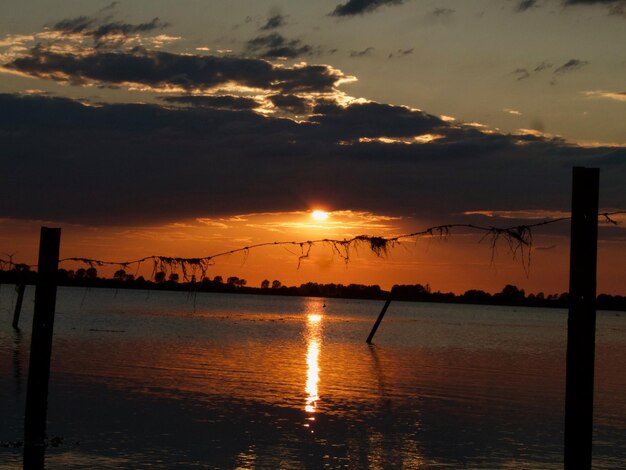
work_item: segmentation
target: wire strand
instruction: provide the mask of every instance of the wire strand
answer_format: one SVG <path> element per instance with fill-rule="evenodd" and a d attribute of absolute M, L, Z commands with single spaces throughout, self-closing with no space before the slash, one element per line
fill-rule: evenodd
<path fill-rule="evenodd" d="M 528 273 L 532 243 L 532 229 L 570 220 L 571 216 L 545 220 L 530 224 L 523 224 L 505 227 L 499 227 L 460 223 L 434 226 L 421 230 L 389 237 L 365 235 L 360 235 L 347 239 L 334 239 L 324 238 L 302 241 L 281 241 L 265 242 L 249 245 L 202 257 L 189 258 L 152 255 L 128 261 L 112 261 L 83 257 L 71 257 L 60 259 L 58 263 L 78 262 L 91 266 L 117 266 L 124 268 L 137 265 L 137 269 L 143 262 L 153 261 L 153 275 L 159 271 L 175 271 L 180 268 L 185 280 L 189 280 L 189 273 L 193 276 L 198 273 L 204 278 L 209 267 L 214 264 L 215 259 L 243 252 L 247 256 L 250 250 L 271 246 L 292 246 L 300 249 L 300 254 L 294 253 L 298 258 L 298 268 L 304 259 L 309 257 L 312 247 L 316 245 L 329 245 L 335 254 L 348 263 L 351 249 L 365 244 L 375 255 L 382 257 L 388 254 L 389 249 L 405 240 L 415 239 L 423 237 L 447 237 L 455 229 L 467 229 L 483 233 L 490 238 L 491 247 L 494 251 L 496 244 L 502 237 L 508 242 L 510 251 L 514 258 L 520 252 L 524 268 Z M 0 268 L 27 269 L 38 266 L 13 262 L 13 255 L 7 254 L 9 260 L 0 258 Z M 626 214 L 626 211 L 601 212 L 597 216 L 610 224 L 619 225 L 611 216 Z"/>

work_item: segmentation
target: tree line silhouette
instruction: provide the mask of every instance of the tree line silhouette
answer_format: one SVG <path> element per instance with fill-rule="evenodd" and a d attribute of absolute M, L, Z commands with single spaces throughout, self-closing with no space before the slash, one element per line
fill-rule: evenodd
<path fill-rule="evenodd" d="M 378 285 L 351 284 L 347 285 L 331 283 L 325 284 L 310 282 L 296 286 L 284 286 L 280 280 L 263 279 L 259 287 L 250 286 L 245 279 L 233 275 L 225 279 L 219 275 L 212 277 L 206 276 L 199 280 L 192 276 L 189 281 L 181 281 L 177 272 L 156 271 L 152 280 L 132 274 L 123 269 L 116 270 L 111 278 L 99 277 L 97 268 L 91 267 L 74 270 L 58 269 L 58 285 L 63 286 L 111 288 L 118 289 L 137 289 L 166 290 L 194 292 L 241 293 L 253 294 L 384 300 L 390 297 L 395 300 L 452 303 L 568 308 L 568 293 L 555 294 L 535 293 L 528 294 L 516 286 L 508 284 L 499 292 L 493 294 L 477 289 L 470 289 L 459 295 L 449 292 L 432 291 L 428 284 L 394 285 L 390 291 L 384 290 Z M 28 266 L 16 264 L 9 270 L 0 270 L 0 284 L 36 284 L 37 273 L 30 270 Z M 597 309 L 626 311 L 626 296 L 601 294 L 597 298 Z"/>

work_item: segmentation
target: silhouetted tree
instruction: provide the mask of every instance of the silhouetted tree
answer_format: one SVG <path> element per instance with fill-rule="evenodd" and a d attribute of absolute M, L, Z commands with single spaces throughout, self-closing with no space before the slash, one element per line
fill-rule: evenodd
<path fill-rule="evenodd" d="M 85 277 L 88 279 L 96 279 L 98 276 L 97 269 L 94 267 L 89 267 L 85 272 Z"/>
<path fill-rule="evenodd" d="M 491 297 L 490 293 L 480 290 L 473 289 L 466 291 L 463 295 L 464 299 L 469 302 L 476 302 L 476 303 L 488 301 Z"/>
<path fill-rule="evenodd" d="M 282 283 L 278 280 L 273 280 L 272 283 L 272 289 L 280 289 L 282 287 Z"/>
<path fill-rule="evenodd" d="M 597 306 L 599 309 L 620 310 L 626 310 L 626 297 L 617 295 L 600 294 L 597 298 Z"/>
<path fill-rule="evenodd" d="M 270 281 L 266 279 L 261 282 L 261 288 L 264 289 L 268 289 L 270 285 Z"/>
<path fill-rule="evenodd" d="M 221 284 L 222 282 L 223 284 L 223 277 L 219 275 L 218 275 L 213 278 L 213 282 Z"/>
<path fill-rule="evenodd" d="M 179 282 L 179 274 L 177 273 L 170 273 L 169 277 L 169 281 L 172 282 L 176 283 Z"/>
<path fill-rule="evenodd" d="M 117 280 L 122 281 L 126 280 L 127 276 L 127 274 L 125 270 L 121 269 L 119 270 L 118 270 L 114 273 L 113 278 Z"/>
<path fill-rule="evenodd" d="M 242 278 L 238 278 L 237 276 L 232 276 L 227 279 L 227 285 L 237 287 L 241 287 L 246 286 L 247 282 L 246 280 Z"/>
<path fill-rule="evenodd" d="M 494 299 L 506 302 L 510 302 L 515 303 L 523 301 L 525 298 L 525 291 L 513 285 L 507 284 L 500 293 L 494 295 Z"/>
<path fill-rule="evenodd" d="M 155 274 L 154 279 L 156 283 L 162 283 L 165 281 L 166 277 L 166 273 L 164 271 L 160 271 Z"/>
<path fill-rule="evenodd" d="M 392 289 L 395 298 L 399 299 L 412 300 L 410 299 L 419 300 L 423 300 L 431 295 L 429 286 L 428 289 L 419 283 L 414 285 L 394 285 Z"/>

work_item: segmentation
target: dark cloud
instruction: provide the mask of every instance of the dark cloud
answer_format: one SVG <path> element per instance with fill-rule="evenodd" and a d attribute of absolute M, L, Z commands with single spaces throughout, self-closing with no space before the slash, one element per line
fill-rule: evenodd
<path fill-rule="evenodd" d="M 261 105 L 256 99 L 230 95 L 209 96 L 193 95 L 185 95 L 183 96 L 172 96 L 162 98 L 164 102 L 197 107 L 207 107 L 220 109 L 249 110 L 257 108 Z"/>
<path fill-rule="evenodd" d="M 398 5 L 403 4 L 406 0 L 348 0 L 346 3 L 338 5 L 332 13 L 333 16 L 352 16 L 372 12 L 384 5 Z"/>
<path fill-rule="evenodd" d="M 333 103 L 317 105 L 314 110 L 315 116 L 312 117 L 312 121 L 320 124 L 324 132 L 334 134 L 336 140 L 357 139 L 361 137 L 373 138 L 378 137 L 410 137 L 449 128 L 447 124 L 437 117 L 401 106 L 394 106 L 386 104 L 373 103 L 355 104 L 347 107 L 343 107 Z"/>
<path fill-rule="evenodd" d="M 598 167 L 602 170 L 602 206 L 625 208 L 626 148 L 580 148 L 557 139 L 482 132 L 474 127 L 453 125 L 429 114 L 401 107 L 375 103 L 355 104 L 345 107 L 328 104 L 316 106 L 314 120 L 300 122 L 257 114 L 248 110 L 228 110 L 205 107 L 170 108 L 146 104 L 105 104 L 89 107 L 68 99 L 34 96 L 0 95 L 0 136 L 4 145 L 0 157 L 0 216 L 96 224 L 140 224 L 237 213 L 307 209 L 312 201 L 337 209 L 363 210 L 449 221 L 458 213 L 487 209 L 494 210 L 568 209 L 572 165 Z M 430 143 L 383 143 L 372 138 L 395 138 L 419 136 L 426 133 L 439 136 Z"/>
<path fill-rule="evenodd" d="M 288 40 L 278 33 L 273 32 L 267 35 L 256 37 L 246 42 L 248 51 L 267 58 L 294 58 L 302 55 L 306 55 L 311 53 L 313 49 L 311 46 L 304 44 L 299 40 Z"/>
<path fill-rule="evenodd" d="M 52 30 L 68 34 L 78 34 L 88 30 L 97 20 L 96 18 L 85 16 L 81 16 L 73 18 L 62 20 L 53 25 Z"/>
<path fill-rule="evenodd" d="M 554 70 L 554 74 L 559 74 L 566 73 L 578 70 L 587 65 L 589 62 L 576 59 L 570 59 L 565 63 Z"/>
<path fill-rule="evenodd" d="M 360 57 L 368 56 L 372 54 L 375 49 L 375 48 L 370 46 L 360 51 L 353 51 L 355 50 L 350 51 L 349 56 L 353 58 Z"/>
<path fill-rule="evenodd" d="M 610 14 L 612 15 L 621 16 L 625 18 L 626 18 L 626 1 L 623 1 L 623 2 L 613 5 L 610 10 Z"/>
<path fill-rule="evenodd" d="M 120 35 L 128 37 L 133 34 L 149 32 L 169 26 L 169 23 L 162 22 L 157 16 L 147 23 L 132 24 L 117 22 L 106 23 L 99 26 L 91 33 L 96 39 L 100 39 L 105 36 L 112 35 Z"/>
<path fill-rule="evenodd" d="M 623 1 L 621 0 L 563 0 L 564 5 L 585 5 L 606 4 L 611 4 L 620 3 Z"/>
<path fill-rule="evenodd" d="M 555 66 L 551 63 L 545 62 L 539 62 L 536 66 L 529 68 L 518 68 L 511 72 L 516 78 L 519 81 L 527 79 L 546 70 L 552 69 Z M 572 59 L 567 62 L 552 72 L 558 74 L 576 70 L 583 67 L 588 62 Z M 555 84 L 555 81 L 550 83 Z"/>
<path fill-rule="evenodd" d="M 584 5 L 593 6 L 595 5 L 608 7 L 610 15 L 626 16 L 626 0 L 560 0 L 560 3 L 565 7 L 586 6 Z M 523 12 L 535 7 L 541 6 L 541 2 L 537 0 L 516 0 L 516 6 L 515 10 L 518 12 Z"/>
<path fill-rule="evenodd" d="M 533 72 L 541 72 L 541 71 L 549 69 L 553 67 L 553 64 L 544 62 L 540 62 L 533 70 Z"/>
<path fill-rule="evenodd" d="M 265 31 L 275 29 L 281 27 L 285 25 L 285 18 L 280 14 L 276 14 L 270 17 L 269 17 L 266 23 L 259 29 Z"/>
<path fill-rule="evenodd" d="M 122 43 L 132 36 L 157 30 L 167 27 L 169 24 L 161 21 L 158 17 L 146 23 L 134 24 L 104 20 L 97 17 L 80 16 L 75 18 L 61 20 L 52 26 L 51 30 L 67 35 L 71 35 L 79 34 L 83 36 L 93 38 L 95 44 L 99 47 L 106 44 L 113 43 Z"/>
<path fill-rule="evenodd" d="M 388 58 L 398 57 L 402 57 L 413 54 L 414 50 L 414 48 L 409 48 L 405 49 L 399 49 L 394 53 L 389 53 Z"/>
<path fill-rule="evenodd" d="M 533 7 L 536 6 L 537 2 L 536 0 L 521 0 L 517 5 L 516 10 L 520 12 L 524 12 Z"/>
<path fill-rule="evenodd" d="M 525 68 L 518 68 L 511 72 L 511 73 L 516 76 L 516 78 L 518 81 L 526 79 L 530 77 L 530 75 L 529 71 Z"/>
<path fill-rule="evenodd" d="M 198 89 L 206 89 L 230 83 L 234 83 L 244 86 L 289 92 L 331 92 L 337 81 L 343 77 L 341 73 L 327 66 L 319 65 L 288 67 L 279 67 L 261 59 L 214 56 L 187 55 L 138 49 L 133 52 L 95 52 L 88 54 L 62 54 L 54 52 L 45 47 L 39 46 L 30 50 L 28 54 L 14 60 L 4 66 L 31 76 L 78 84 L 94 83 L 108 85 L 136 84 L 156 88 L 176 86 L 187 91 Z"/>
<path fill-rule="evenodd" d="M 435 8 L 435 9 L 432 13 L 433 16 L 438 17 L 448 17 L 454 14 L 455 10 L 454 9 L 446 8 Z"/>
<path fill-rule="evenodd" d="M 603 5 L 609 7 L 609 14 L 614 15 L 626 17 L 626 0 L 564 0 L 564 6 L 587 5 Z"/>
<path fill-rule="evenodd" d="M 278 94 L 269 96 L 268 99 L 277 107 L 292 114 L 301 115 L 311 112 L 311 104 L 309 100 L 295 95 L 284 95 Z"/>
<path fill-rule="evenodd" d="M 115 9 L 121 3 L 118 1 L 114 1 L 100 10 L 98 11 L 102 12 L 109 11 Z"/>

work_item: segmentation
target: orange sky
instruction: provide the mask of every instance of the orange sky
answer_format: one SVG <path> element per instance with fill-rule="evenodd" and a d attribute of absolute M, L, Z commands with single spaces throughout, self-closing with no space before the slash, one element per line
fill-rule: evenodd
<path fill-rule="evenodd" d="M 490 239 L 479 233 L 464 233 L 458 230 L 447 237 L 427 237 L 400 242 L 384 257 L 377 257 L 365 247 L 351 250 L 348 263 L 327 244 L 314 245 L 306 259 L 298 260 L 302 252 L 299 246 L 269 246 L 218 258 L 207 272 L 207 276 L 236 276 L 246 279 L 249 286 L 259 286 L 263 279 L 277 279 L 286 285 L 299 285 L 307 282 L 377 284 L 387 290 L 394 284 L 429 284 L 433 291 L 451 291 L 461 293 L 471 288 L 497 293 L 505 284 L 515 284 L 530 293 L 560 293 L 568 290 L 569 244 L 567 236 L 538 228 L 533 234 L 533 244 L 529 269 L 527 256 L 512 256 L 507 242 L 501 239 L 493 253 Z M 184 257 L 203 257 L 259 243 L 349 238 L 362 234 L 388 237 L 425 229 L 432 225 L 431 221 L 385 216 L 362 212 L 342 211 L 330 212 L 326 220 L 314 220 L 311 211 L 251 214 L 222 218 L 189 220 L 162 226 L 99 228 L 63 224 L 61 257 L 85 257 L 111 261 L 126 261 L 152 255 Z M 598 293 L 626 294 L 623 268 L 626 264 L 626 244 L 622 241 L 602 240 L 602 229 L 598 251 Z M 6 253 L 13 253 L 16 261 L 35 264 L 39 229 L 45 222 L 5 220 L 1 222 L 1 241 Z M 139 268 L 129 268 L 127 272 L 148 277 L 152 274 L 152 262 L 146 262 Z M 556 224 L 562 234 L 570 231 L 567 221 Z M 101 267 L 100 275 L 111 276 L 115 268 Z M 63 262 L 65 269 L 75 269 L 82 266 Z"/>

